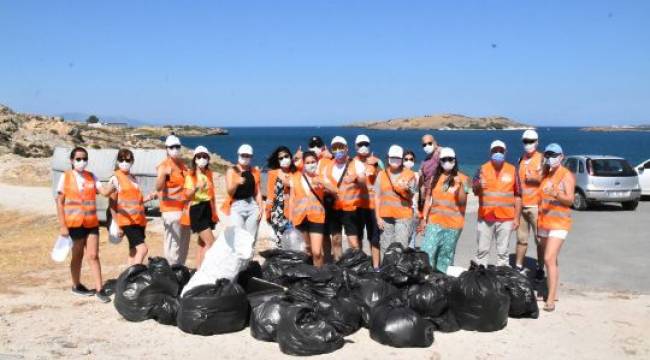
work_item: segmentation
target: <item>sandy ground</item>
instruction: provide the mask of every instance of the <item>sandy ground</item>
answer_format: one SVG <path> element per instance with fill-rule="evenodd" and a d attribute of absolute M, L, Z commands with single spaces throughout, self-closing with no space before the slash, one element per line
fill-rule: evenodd
<path fill-rule="evenodd" d="M 57 264 L 48 259 L 57 231 L 54 204 L 49 188 L 6 185 L 0 183 L 0 269 L 0 351 L 0 359 L 39 358 L 204 358 L 218 353 L 220 358 L 285 358 L 276 344 L 259 342 L 251 337 L 248 329 L 232 334 L 208 337 L 186 335 L 175 327 L 163 326 L 152 321 L 130 323 L 122 319 L 111 304 L 102 304 L 93 299 L 70 295 L 67 263 Z M 591 286 L 592 282 L 569 276 L 561 287 L 561 298 L 555 313 L 542 313 L 537 320 L 509 320 L 508 328 L 496 333 L 459 332 L 452 334 L 436 333 L 436 339 L 432 347 L 425 349 L 396 349 L 380 345 L 369 338 L 367 330 L 363 329 L 348 338 L 344 348 L 323 358 L 374 359 L 378 358 L 417 359 L 491 359 L 530 358 L 564 359 L 569 357 L 585 359 L 650 358 L 650 294 L 622 281 L 621 286 Z M 127 248 L 125 244 L 114 245 L 107 242 L 106 232 L 102 229 L 100 252 L 105 279 L 114 278 L 125 268 Z M 606 241 L 614 237 L 613 226 L 596 227 L 584 225 L 586 215 L 581 214 L 576 217 L 577 229 L 586 228 L 584 236 L 574 233 L 573 238 L 577 248 L 593 237 Z M 644 203 L 636 213 L 614 213 L 595 212 L 592 216 L 601 216 L 605 220 L 617 215 L 642 225 L 650 209 L 650 204 Z M 149 228 L 147 241 L 152 256 L 161 254 L 160 221 L 154 218 Z M 459 244 L 458 259 L 464 262 L 471 252 L 473 241 L 465 240 Z M 627 248 L 630 259 L 647 254 L 644 247 Z M 629 242 L 635 245 L 640 234 L 631 234 Z M 83 271 L 83 283 L 91 284 L 89 274 Z M 647 261 L 639 265 L 645 280 Z M 472 237 L 473 228 L 468 224 L 465 236 Z M 269 234 L 269 227 L 264 224 L 260 233 Z M 268 245 L 263 238 L 259 242 L 258 249 Z M 619 273 L 609 272 L 601 276 L 617 277 Z M 193 264 L 194 243 L 188 263 Z M 584 262 L 575 261 L 581 268 Z"/>

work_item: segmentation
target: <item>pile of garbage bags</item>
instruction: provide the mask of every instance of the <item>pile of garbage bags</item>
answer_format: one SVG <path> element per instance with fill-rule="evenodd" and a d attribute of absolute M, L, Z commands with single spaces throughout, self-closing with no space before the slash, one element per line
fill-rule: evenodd
<path fill-rule="evenodd" d="M 509 268 L 472 266 L 457 278 L 435 272 L 429 264 L 427 255 L 421 251 L 403 247 L 396 242 L 388 248 L 381 268 L 375 270 L 368 255 L 359 250 L 348 249 L 337 263 L 317 268 L 311 265 L 311 259 L 302 251 L 274 249 L 259 253 L 264 259 L 263 265 L 246 258 L 248 252 L 240 250 L 232 241 L 230 246 L 206 255 L 204 262 L 219 261 L 222 256 L 237 256 L 237 261 L 228 263 L 227 272 L 237 275 L 215 278 L 204 272 L 191 288 L 193 280 L 201 270 L 192 276 L 187 268 L 169 266 L 163 258 L 151 258 L 148 266 L 135 265 L 127 269 L 117 280 L 115 287 L 115 305 L 119 313 L 129 321 L 155 320 L 164 324 L 175 325 L 184 332 L 206 336 L 239 331 L 249 326 L 251 336 L 260 341 L 276 342 L 283 353 L 302 356 L 332 353 L 345 345 L 345 338 L 363 327 L 368 329 L 370 337 L 379 343 L 394 347 L 429 347 L 434 341 L 434 331 L 451 332 L 460 330 L 483 331 L 496 331 L 506 327 L 508 317 L 536 318 L 539 312 L 532 285 L 526 277 Z M 223 264 L 221 269 L 214 274 L 225 274 Z"/>

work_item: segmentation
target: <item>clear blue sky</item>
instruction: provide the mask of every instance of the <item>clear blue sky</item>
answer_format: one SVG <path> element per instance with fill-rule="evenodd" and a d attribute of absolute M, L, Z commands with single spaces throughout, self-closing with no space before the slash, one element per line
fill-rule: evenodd
<path fill-rule="evenodd" d="M 650 123 L 650 1 L 303 1 L 21 1 L 0 0 L 0 101 L 18 111 L 53 114 L 79 112 L 127 116 L 138 119 L 228 126 L 239 125 L 336 125 L 354 121 L 448 112 L 472 115 L 503 115 L 537 125 L 562 125 Z"/>

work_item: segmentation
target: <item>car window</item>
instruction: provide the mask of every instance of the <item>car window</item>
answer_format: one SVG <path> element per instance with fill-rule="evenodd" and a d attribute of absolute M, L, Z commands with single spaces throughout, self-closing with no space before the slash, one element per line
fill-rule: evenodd
<path fill-rule="evenodd" d="M 571 171 L 571 172 L 576 173 L 577 163 L 577 159 L 573 158 L 568 158 L 565 164 L 565 167 Z"/>
<path fill-rule="evenodd" d="M 612 177 L 618 177 L 635 176 L 636 173 L 626 160 L 620 159 L 591 159 L 591 164 L 592 172 L 594 176 Z"/>
<path fill-rule="evenodd" d="M 647 161 L 644 165 L 643 167 L 646 169 L 650 169 L 650 161 Z"/>
<path fill-rule="evenodd" d="M 583 173 L 585 172 L 584 163 L 583 161 L 578 161 L 578 165 L 579 167 L 578 172 L 582 174 Z"/>

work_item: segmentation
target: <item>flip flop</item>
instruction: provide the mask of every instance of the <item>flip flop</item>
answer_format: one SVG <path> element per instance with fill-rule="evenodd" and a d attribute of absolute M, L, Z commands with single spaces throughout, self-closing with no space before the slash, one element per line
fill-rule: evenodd
<path fill-rule="evenodd" d="M 545 304 L 543 308 L 543 310 L 547 312 L 551 312 L 555 311 L 555 304 L 551 305 L 547 304 Z"/>

